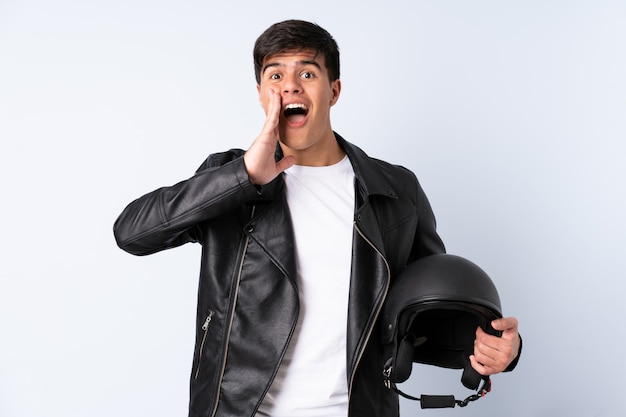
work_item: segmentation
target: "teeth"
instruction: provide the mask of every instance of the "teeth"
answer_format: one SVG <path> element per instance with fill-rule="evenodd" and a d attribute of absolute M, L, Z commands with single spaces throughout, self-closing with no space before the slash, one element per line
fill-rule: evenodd
<path fill-rule="evenodd" d="M 299 103 L 293 103 L 285 106 L 285 110 L 296 109 L 300 109 L 307 110 L 307 109 L 306 105 Z"/>

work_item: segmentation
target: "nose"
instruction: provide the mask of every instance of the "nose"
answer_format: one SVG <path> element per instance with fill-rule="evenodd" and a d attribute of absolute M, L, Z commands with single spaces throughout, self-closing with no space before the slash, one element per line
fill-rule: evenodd
<path fill-rule="evenodd" d="M 292 93 L 297 94 L 302 92 L 302 88 L 298 74 L 291 74 L 293 75 L 286 76 L 284 80 L 283 87 L 283 93 Z"/>

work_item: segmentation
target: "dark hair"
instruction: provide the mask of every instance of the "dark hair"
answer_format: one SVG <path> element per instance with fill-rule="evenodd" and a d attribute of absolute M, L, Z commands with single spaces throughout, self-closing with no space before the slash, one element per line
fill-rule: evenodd
<path fill-rule="evenodd" d="M 338 80 L 340 75 L 339 64 L 339 47 L 329 32 L 316 24 L 300 20 L 288 20 L 274 24 L 259 36 L 255 43 L 253 53 L 256 82 L 260 83 L 261 72 L 264 59 L 270 56 L 292 50 L 301 51 L 307 49 L 323 54 L 326 68 L 329 74 L 330 81 Z"/>

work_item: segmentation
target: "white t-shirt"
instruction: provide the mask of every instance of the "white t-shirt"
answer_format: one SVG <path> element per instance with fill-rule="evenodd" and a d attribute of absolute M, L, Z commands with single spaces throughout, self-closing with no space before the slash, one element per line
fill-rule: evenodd
<path fill-rule="evenodd" d="M 354 171 L 346 156 L 342 161 L 334 165 L 322 167 L 294 166 L 285 171 L 286 194 L 294 228 L 298 285 L 300 301 L 300 315 L 295 333 L 274 381 L 256 416 L 287 417 L 346 417 L 348 412 L 348 389 L 346 375 L 346 351 L 347 311 L 350 281 L 354 207 Z"/>

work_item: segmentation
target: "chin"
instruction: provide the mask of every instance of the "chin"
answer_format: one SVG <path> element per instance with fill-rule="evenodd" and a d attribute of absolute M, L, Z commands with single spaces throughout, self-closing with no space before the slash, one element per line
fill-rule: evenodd
<path fill-rule="evenodd" d="M 303 132 L 294 134 L 293 132 L 290 134 L 286 134 L 284 133 L 280 135 L 280 142 L 282 145 L 290 148 L 296 150 L 306 147 L 308 136 Z"/>

